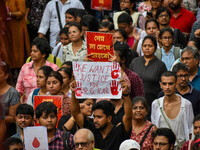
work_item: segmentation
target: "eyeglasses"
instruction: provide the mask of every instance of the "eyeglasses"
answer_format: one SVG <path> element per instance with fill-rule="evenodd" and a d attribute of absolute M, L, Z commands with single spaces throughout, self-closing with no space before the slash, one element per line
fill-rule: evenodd
<path fill-rule="evenodd" d="M 156 142 L 152 143 L 156 146 L 159 145 L 161 147 L 165 146 L 166 145 L 170 143 L 159 142 L 161 143 Z"/>
<path fill-rule="evenodd" d="M 75 143 L 75 147 L 79 147 L 79 145 L 82 147 L 86 147 L 88 143 L 89 142 L 82 142 L 80 143 Z"/>
<path fill-rule="evenodd" d="M 162 39 L 167 40 L 167 39 L 170 40 L 174 38 L 172 36 L 168 36 L 167 38 L 167 36 L 163 36 Z"/>
<path fill-rule="evenodd" d="M 165 17 L 169 17 L 169 15 L 167 14 L 163 15 L 159 15 L 158 17 L 162 18 Z"/>
<path fill-rule="evenodd" d="M 151 2 L 153 2 L 158 3 L 162 1 L 160 0 L 151 0 Z"/>
<path fill-rule="evenodd" d="M 121 0 L 118 2 L 123 3 L 131 3 L 128 1 Z"/>
<path fill-rule="evenodd" d="M 194 58 L 195 57 L 183 57 L 182 56 L 181 61 L 188 61 Z"/>
<path fill-rule="evenodd" d="M 0 66 L 5 66 L 7 64 L 5 62 L 1 61 L 0 62 Z"/>
<path fill-rule="evenodd" d="M 189 74 L 184 74 L 186 75 L 177 75 L 177 78 L 186 78 L 190 76 Z"/>

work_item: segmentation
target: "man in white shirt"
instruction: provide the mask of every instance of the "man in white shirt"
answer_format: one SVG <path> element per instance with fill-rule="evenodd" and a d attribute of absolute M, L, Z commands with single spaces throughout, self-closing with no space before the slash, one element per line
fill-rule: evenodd
<path fill-rule="evenodd" d="M 193 110 L 191 102 L 177 94 L 175 94 L 176 82 L 176 74 L 170 71 L 166 71 L 161 77 L 161 81 L 160 85 L 164 93 L 164 97 L 162 97 L 153 101 L 152 106 L 151 120 L 153 124 L 154 124 L 159 128 L 169 128 L 173 131 L 176 136 L 176 139 L 175 148 L 182 147 L 185 141 L 189 140 L 190 136 L 192 132 L 192 122 L 194 117 L 193 112 Z"/>
<path fill-rule="evenodd" d="M 69 8 L 73 8 L 84 9 L 84 7 L 80 1 L 78 0 L 51 0 L 47 5 L 43 14 L 43 15 L 38 32 L 39 33 L 39 37 L 44 37 L 50 27 L 50 45 L 53 49 L 56 45 L 56 39 L 60 30 L 60 28 L 59 24 L 57 11 L 56 7 L 56 3 L 57 1 L 58 5 L 62 27 L 64 27 L 65 23 L 65 13 Z"/>

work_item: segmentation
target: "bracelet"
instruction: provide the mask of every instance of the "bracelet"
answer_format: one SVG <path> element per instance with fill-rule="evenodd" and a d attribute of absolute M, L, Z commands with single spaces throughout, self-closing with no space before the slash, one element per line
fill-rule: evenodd
<path fill-rule="evenodd" d="M 129 96 L 129 92 L 126 94 L 122 93 L 123 97 L 125 97 Z"/>

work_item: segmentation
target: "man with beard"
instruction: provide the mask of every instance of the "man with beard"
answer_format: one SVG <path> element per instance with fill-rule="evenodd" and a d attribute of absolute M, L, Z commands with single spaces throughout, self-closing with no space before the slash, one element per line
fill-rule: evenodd
<path fill-rule="evenodd" d="M 152 133 L 153 139 L 153 150 L 173 150 L 174 148 L 174 146 L 176 138 L 173 132 L 171 132 L 173 131 L 167 128 L 160 128 L 158 129 Z"/>
<path fill-rule="evenodd" d="M 198 114 L 200 114 L 200 109 L 199 111 L 200 105 L 200 91 L 197 90 L 193 88 L 194 87 L 190 84 L 189 83 L 189 79 L 190 75 L 189 74 L 189 70 L 187 66 L 183 63 L 179 63 L 175 65 L 172 70 L 176 75 L 177 77 L 176 90 L 175 92 L 180 95 L 184 98 L 187 99 L 191 102 L 193 107 L 194 115 L 195 117 Z M 160 97 L 164 96 L 163 90 L 159 95 L 158 97 Z"/>
<path fill-rule="evenodd" d="M 171 15 L 170 26 L 174 28 L 178 28 L 180 31 L 184 32 L 185 36 L 188 38 L 192 28 L 193 23 L 196 21 L 196 18 L 193 13 L 189 11 L 184 8 L 181 7 L 182 0 L 169 0 L 169 7 L 171 10 Z"/>
<path fill-rule="evenodd" d="M 151 120 L 153 124 L 157 126 L 159 128 L 167 128 L 171 129 L 176 136 L 176 140 L 175 147 L 176 148 L 180 149 L 185 142 L 185 141 L 189 140 L 192 133 L 192 123 L 194 116 L 191 102 L 189 101 L 177 94 L 175 94 L 176 82 L 176 74 L 170 71 L 166 71 L 161 77 L 161 81 L 160 85 L 164 93 L 164 96 L 160 98 L 153 101 L 152 106 Z"/>
<path fill-rule="evenodd" d="M 94 105 L 92 109 L 94 113 L 94 115 L 93 122 L 89 121 L 85 118 L 84 117 L 80 110 L 79 102 L 76 98 L 75 96 L 76 82 L 74 81 L 70 84 L 71 92 L 72 90 L 71 105 L 71 112 L 76 122 L 79 126 L 81 128 L 86 128 L 90 129 L 93 133 L 95 138 L 95 147 L 99 149 L 110 150 L 115 150 L 119 149 L 120 144 L 125 140 L 130 138 L 132 122 L 132 107 L 130 97 L 129 98 L 128 86 L 126 82 L 122 80 L 121 82 L 122 92 L 124 103 L 124 111 L 125 113 L 123 117 L 122 122 L 117 125 L 116 126 L 112 124 L 112 117 L 114 113 L 115 108 L 113 104 L 109 101 L 105 100 L 102 100 L 98 102 Z"/>
<path fill-rule="evenodd" d="M 16 123 L 19 128 L 20 128 L 20 132 L 18 132 L 11 137 L 16 137 L 22 140 L 23 143 L 24 141 L 24 135 L 23 128 L 25 127 L 32 126 L 34 125 L 34 121 L 33 117 L 34 115 L 34 111 L 32 106 L 27 104 L 20 104 L 17 109 L 16 112 Z"/>
<path fill-rule="evenodd" d="M 176 46 L 183 48 L 187 46 L 187 42 L 186 39 L 185 39 L 183 34 L 179 29 L 171 27 L 170 26 L 171 13 L 169 9 L 166 7 L 160 6 L 162 7 L 159 7 L 156 13 L 156 19 L 159 24 L 159 29 L 162 30 L 164 28 L 170 27 L 173 30 L 174 34 L 174 39 L 173 44 Z"/>

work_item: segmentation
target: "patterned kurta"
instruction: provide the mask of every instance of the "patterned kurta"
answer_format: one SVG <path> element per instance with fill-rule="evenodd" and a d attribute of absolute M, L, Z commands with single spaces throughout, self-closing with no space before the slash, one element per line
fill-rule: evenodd
<path fill-rule="evenodd" d="M 140 143 L 144 136 L 146 132 L 152 123 L 151 122 L 147 120 L 146 123 L 146 124 L 143 129 L 142 129 L 138 135 L 137 136 L 135 132 L 132 128 L 131 139 L 132 139 L 138 142 L 139 143 Z M 152 127 L 144 141 L 142 147 L 143 150 L 152 150 L 153 148 L 153 143 L 152 132 L 154 131 L 154 127 Z"/>

